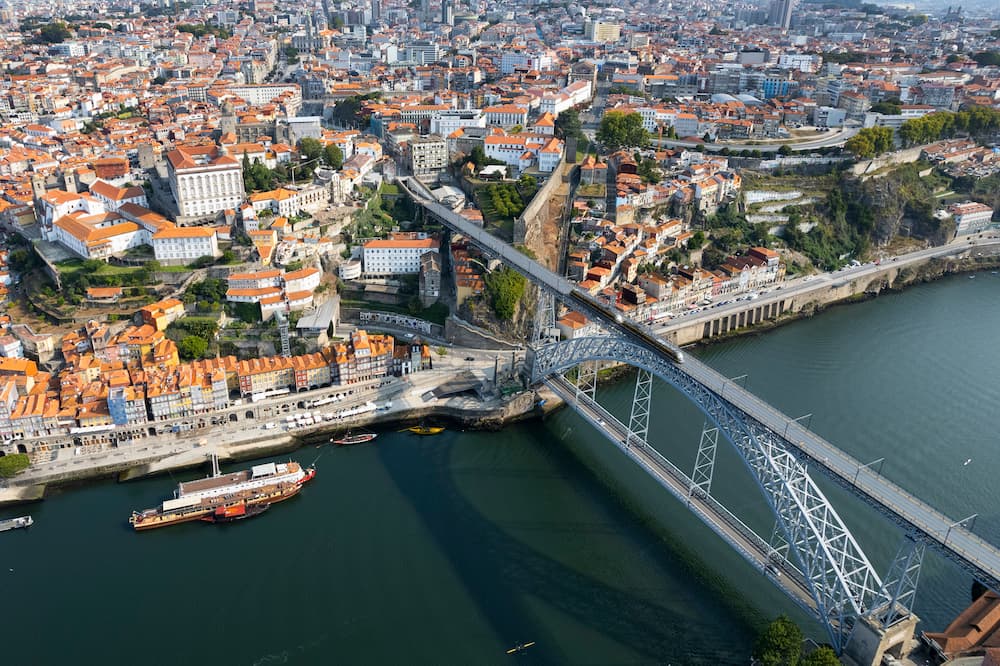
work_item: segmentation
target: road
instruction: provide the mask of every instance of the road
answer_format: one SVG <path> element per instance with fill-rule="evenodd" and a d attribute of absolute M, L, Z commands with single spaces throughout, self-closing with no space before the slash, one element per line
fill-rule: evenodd
<path fill-rule="evenodd" d="M 692 480 L 654 449 L 645 443 L 625 445 L 629 435 L 628 428 L 602 407 L 584 394 L 578 396 L 574 386 L 561 375 L 553 375 L 545 381 L 546 385 L 586 419 L 620 449 L 680 501 L 729 544 L 756 569 L 770 579 L 794 601 L 809 613 L 816 614 L 815 603 L 803 576 L 790 562 L 775 554 L 771 546 L 710 495 L 697 488 L 692 489 Z"/>
<path fill-rule="evenodd" d="M 707 151 L 715 152 L 727 148 L 732 152 L 751 151 L 756 150 L 764 153 L 777 151 L 783 146 L 787 146 L 794 152 L 809 152 L 821 148 L 842 145 L 858 132 L 858 128 L 842 128 L 838 130 L 832 130 L 818 137 L 799 140 L 789 139 L 775 143 L 755 142 L 746 143 L 726 142 L 711 142 L 689 141 L 674 139 L 653 140 L 653 144 L 665 147 L 680 147 L 693 148 L 699 145 L 703 145 Z"/>
<path fill-rule="evenodd" d="M 415 201 L 436 219 L 467 236 L 484 251 L 500 258 L 508 265 L 582 312 L 586 317 L 601 324 L 605 329 L 658 356 L 669 360 L 677 371 L 721 397 L 725 391 L 724 400 L 770 430 L 774 438 L 794 453 L 807 459 L 831 478 L 877 509 L 885 516 L 957 563 L 975 578 L 991 589 L 1000 589 L 1000 551 L 890 481 L 863 467 L 861 463 L 694 358 L 678 363 L 675 354 L 665 343 L 652 341 L 650 336 L 638 334 L 629 323 L 605 309 L 575 296 L 575 284 L 559 276 L 430 198 L 416 181 L 401 178 L 400 185 L 411 192 Z M 911 253 L 895 261 L 901 267 L 926 258 L 953 254 L 978 244 L 978 238 Z M 879 267 L 869 265 L 856 268 L 852 273 L 840 271 L 842 279 L 856 279 L 873 275 Z M 987 243 L 993 244 L 995 237 L 985 237 Z"/>
<path fill-rule="evenodd" d="M 665 139 L 661 142 L 654 138 L 652 143 L 661 147 L 673 147 L 694 148 L 700 144 L 708 151 L 716 152 L 726 148 L 736 153 L 745 150 L 765 152 L 775 152 L 786 145 L 794 152 L 809 152 L 823 147 L 840 146 L 857 133 L 860 128 L 842 127 L 825 132 L 821 136 L 806 138 L 800 140 L 790 139 L 774 143 L 756 142 L 749 143 L 688 141 L 677 139 Z M 580 112 L 581 128 L 590 141 L 595 141 L 596 132 L 605 111 L 607 94 L 610 84 L 598 83 L 590 108 Z"/>
<path fill-rule="evenodd" d="M 836 447 L 730 380 L 696 359 L 689 357 L 678 369 L 720 396 L 725 395 L 724 400 L 770 430 L 774 438 L 783 442 L 786 447 L 806 458 L 810 468 L 818 470 L 871 505 L 892 521 L 957 563 L 975 578 L 991 589 L 1000 589 L 1000 550 L 958 525 L 954 519 L 946 516 Z"/>
<path fill-rule="evenodd" d="M 969 243 L 969 239 L 956 240 L 944 245 L 924 249 L 891 258 L 882 259 L 879 264 L 868 263 L 855 267 L 846 267 L 837 271 L 790 279 L 761 291 L 759 297 L 753 300 L 753 308 L 847 283 L 856 280 L 870 280 L 889 265 L 899 268 L 911 266 L 925 261 L 930 258 L 952 256 L 973 248 L 980 248 L 1000 242 L 1000 236 L 991 236 L 973 239 L 974 243 Z M 731 296 L 732 301 L 725 304 L 720 303 L 682 312 L 665 323 L 654 325 L 654 333 L 663 336 L 679 329 L 703 324 L 748 309 L 747 294 Z"/>

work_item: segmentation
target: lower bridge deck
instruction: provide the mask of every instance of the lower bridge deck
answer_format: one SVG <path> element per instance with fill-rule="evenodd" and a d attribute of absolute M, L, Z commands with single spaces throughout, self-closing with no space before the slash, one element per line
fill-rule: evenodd
<path fill-rule="evenodd" d="M 803 575 L 791 562 L 776 554 L 770 544 L 747 526 L 710 495 L 697 488 L 689 477 L 649 445 L 645 443 L 627 445 L 629 438 L 629 429 L 609 412 L 585 393 L 578 393 L 576 387 L 561 375 L 552 375 L 544 383 L 568 405 L 586 419 L 637 464 L 686 506 L 753 566 L 787 594 L 795 602 L 810 614 L 817 615 L 816 605 Z"/>

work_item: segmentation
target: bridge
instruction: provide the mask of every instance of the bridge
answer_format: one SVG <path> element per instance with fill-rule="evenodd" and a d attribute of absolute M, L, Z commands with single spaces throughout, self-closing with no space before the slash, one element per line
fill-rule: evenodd
<path fill-rule="evenodd" d="M 792 419 L 693 357 L 679 364 L 665 347 L 595 302 L 572 299 L 574 285 L 439 203 L 414 179 L 401 179 L 401 185 L 429 216 L 471 240 L 480 249 L 521 273 L 540 288 L 543 303 L 527 358 L 532 383 L 545 382 L 670 492 L 686 495 L 685 504 L 744 557 L 814 615 L 826 627 L 836 651 L 851 654 L 861 663 L 878 663 L 884 650 L 895 646 L 901 626 L 914 627 L 916 620 L 911 611 L 925 547 L 929 546 L 992 590 L 1000 590 L 1000 551 L 965 527 L 974 517 L 956 521 L 933 508 Z M 693 475 L 688 477 L 648 446 L 648 424 L 653 375 L 673 386 L 700 408 L 711 425 L 704 430 Z M 710 498 L 716 440 L 719 433 L 736 448 L 776 517 L 773 537 L 768 541 L 751 532 Z M 861 499 L 904 531 L 905 537 L 884 578 L 880 577 L 828 499 L 809 475 L 814 469 Z M 632 412 L 627 426 L 612 419 L 594 400 L 598 363 L 623 362 L 639 369 Z M 558 342 L 546 337 L 552 320 L 551 299 L 561 300 L 603 326 L 606 335 Z M 577 376 L 572 384 L 563 375 L 572 370 Z M 802 592 L 807 591 L 810 601 L 803 605 Z"/>

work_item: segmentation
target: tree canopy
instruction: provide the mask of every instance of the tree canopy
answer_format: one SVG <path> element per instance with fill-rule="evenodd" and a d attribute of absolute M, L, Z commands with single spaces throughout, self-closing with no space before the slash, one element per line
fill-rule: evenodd
<path fill-rule="evenodd" d="M 28 468 L 30 464 L 30 460 L 27 454 L 18 453 L 0 456 L 0 477 L 7 478 L 12 477 L 21 471 Z"/>
<path fill-rule="evenodd" d="M 781 615 L 774 620 L 758 637 L 753 649 L 753 657 L 764 666 L 796 666 L 799 662 L 803 637 L 802 633 L 798 626 L 785 615 Z"/>
<path fill-rule="evenodd" d="M 899 130 L 900 139 L 906 145 L 920 145 L 963 133 L 975 138 L 987 136 L 1000 130 L 1000 111 L 982 106 L 974 106 L 968 109 L 955 113 L 946 111 L 933 113 L 904 122 Z"/>
<path fill-rule="evenodd" d="M 324 147 L 320 141 L 316 139 L 306 137 L 299 140 L 298 148 L 303 161 L 307 161 L 316 159 L 322 157 L 324 153 Z"/>
<path fill-rule="evenodd" d="M 188 335 L 180 340 L 178 344 L 178 351 L 182 360 L 194 360 L 202 358 L 208 349 L 208 342 L 204 339 L 195 335 Z"/>
<path fill-rule="evenodd" d="M 971 57 L 981 66 L 1000 66 L 1000 50 L 996 51 L 985 51 L 976 53 Z"/>
<path fill-rule="evenodd" d="M 525 284 L 525 278 L 509 267 L 504 267 L 487 274 L 484 280 L 487 294 L 493 309 L 499 319 L 506 321 L 511 320 L 515 314 L 517 305 L 524 292 Z"/>
<path fill-rule="evenodd" d="M 856 156 L 862 158 L 870 158 L 893 149 L 893 130 L 889 127 L 871 127 L 861 129 L 856 135 L 847 140 L 844 148 Z"/>
<path fill-rule="evenodd" d="M 823 646 L 818 648 L 806 656 L 799 662 L 800 666 L 840 666 L 841 663 L 833 649 L 828 646 Z"/>
<path fill-rule="evenodd" d="M 37 40 L 41 43 L 49 44 L 60 43 L 71 37 L 71 33 L 66 23 L 56 20 L 41 26 L 38 33 Z"/>
<path fill-rule="evenodd" d="M 901 112 L 901 101 L 898 99 L 887 99 L 876 103 L 869 109 L 873 113 L 879 113 L 885 115 L 899 115 Z"/>
<path fill-rule="evenodd" d="M 343 164 L 344 158 L 342 150 L 335 143 L 330 143 L 324 147 L 323 154 L 323 160 L 325 164 L 335 169 L 340 169 Z"/>
<path fill-rule="evenodd" d="M 603 116 L 596 136 L 598 140 L 605 144 L 609 149 L 616 150 L 623 147 L 645 147 L 649 142 L 649 132 L 644 128 L 641 115 L 636 112 L 610 111 Z"/>

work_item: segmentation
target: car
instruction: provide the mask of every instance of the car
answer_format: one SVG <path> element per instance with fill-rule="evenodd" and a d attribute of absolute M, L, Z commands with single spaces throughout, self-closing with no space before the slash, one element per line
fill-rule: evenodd
<path fill-rule="evenodd" d="M 605 421 L 602 419 L 598 419 L 597 423 L 602 426 L 606 425 Z"/>
<path fill-rule="evenodd" d="M 474 362 L 475 360 L 475 358 L 471 356 L 467 356 L 464 360 L 468 362 Z"/>

